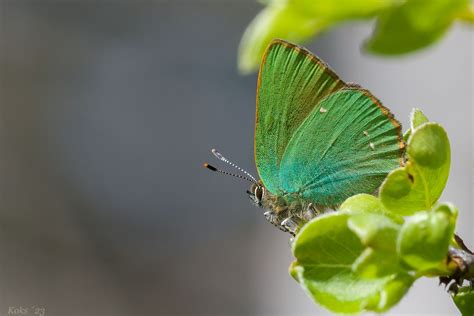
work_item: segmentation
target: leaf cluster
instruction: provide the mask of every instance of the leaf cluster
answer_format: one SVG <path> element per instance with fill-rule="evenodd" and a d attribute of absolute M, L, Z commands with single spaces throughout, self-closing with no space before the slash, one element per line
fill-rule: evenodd
<path fill-rule="evenodd" d="M 372 36 L 364 43 L 364 48 L 371 53 L 387 55 L 398 55 L 418 50 L 435 42 L 443 36 L 455 20 L 462 20 L 470 23 L 474 23 L 474 6 L 467 0 L 320 0 L 268 0 L 265 7 L 248 26 L 242 38 L 239 50 L 238 67 L 242 73 L 248 73 L 257 69 L 265 48 L 273 38 L 283 38 L 290 41 L 301 43 L 313 37 L 330 28 L 347 21 L 369 19 L 377 19 Z"/>
<path fill-rule="evenodd" d="M 384 181 L 377 196 L 361 194 L 349 198 L 340 207 L 338 211 L 320 216 L 303 226 L 294 241 L 292 249 L 296 259 L 290 267 L 290 273 L 308 294 L 318 303 L 334 312 L 341 313 L 357 313 L 365 310 L 379 312 L 386 311 L 400 301 L 416 279 L 423 276 L 445 276 L 453 274 L 455 269 L 448 257 L 448 247 L 459 247 L 453 239 L 458 211 L 451 203 L 437 203 L 447 181 L 450 167 L 450 147 L 448 137 L 442 126 L 427 119 L 420 110 L 415 109 L 411 116 L 411 126 L 405 135 L 407 146 L 404 166 L 392 171 Z M 454 297 L 456 305 L 472 309 L 472 304 L 466 302 L 466 297 L 472 298 L 472 289 L 464 290 Z"/>

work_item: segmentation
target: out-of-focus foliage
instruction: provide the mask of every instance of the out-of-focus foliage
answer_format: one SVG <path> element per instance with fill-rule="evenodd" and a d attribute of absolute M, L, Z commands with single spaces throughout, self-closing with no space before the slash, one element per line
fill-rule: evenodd
<path fill-rule="evenodd" d="M 455 18 L 468 7 L 469 2 L 465 0 L 408 0 L 403 5 L 397 6 L 390 10 L 381 13 L 378 18 L 374 33 L 365 46 L 369 51 L 380 54 L 392 55 L 406 53 L 426 46 L 434 42 L 442 36 L 450 26 Z"/>
<path fill-rule="evenodd" d="M 449 203 L 437 204 L 436 203 L 445 186 L 449 170 L 450 148 L 446 132 L 439 124 L 430 122 L 420 110 L 415 109 L 411 116 L 411 127 L 407 134 L 407 164 L 389 174 L 383 184 L 378 197 L 365 194 L 356 195 L 347 199 L 339 208 L 338 212 L 323 215 L 304 225 L 296 236 L 293 246 L 293 253 L 296 259 L 290 267 L 290 273 L 308 294 L 318 303 L 336 313 L 356 313 L 364 311 L 382 312 L 389 309 L 400 301 L 417 278 L 424 276 L 450 276 L 456 271 L 448 259 L 448 248 L 454 245 L 453 241 L 458 209 Z M 464 292 L 452 297 L 460 310 L 472 313 L 472 291 Z M 413 215 L 405 219 L 401 216 Z"/>
<path fill-rule="evenodd" d="M 463 316 L 470 316 L 474 315 L 474 290 L 471 286 L 467 286 L 462 288 L 453 296 L 453 300 Z"/>
<path fill-rule="evenodd" d="M 372 37 L 364 44 L 365 49 L 375 54 L 396 55 L 411 52 L 434 43 L 447 31 L 453 22 L 458 19 L 474 24 L 474 9 L 468 0 L 317 0 L 268 0 L 265 7 L 254 19 L 245 31 L 239 47 L 238 68 L 243 73 L 248 73 L 257 69 L 264 51 L 269 42 L 276 37 L 295 42 L 301 43 L 338 24 L 346 21 L 376 18 L 376 24 Z"/>

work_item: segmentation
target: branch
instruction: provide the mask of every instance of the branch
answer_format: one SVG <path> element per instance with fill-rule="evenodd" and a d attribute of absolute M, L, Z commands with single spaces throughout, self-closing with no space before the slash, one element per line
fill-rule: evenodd
<path fill-rule="evenodd" d="M 469 281 L 473 286 L 474 282 L 474 254 L 465 244 L 461 238 L 457 235 L 455 235 L 455 240 L 460 248 L 450 246 L 448 250 L 448 263 L 452 263 L 455 265 L 455 269 L 454 273 L 448 276 L 440 277 L 440 284 L 442 283 L 446 285 L 446 286 L 453 281 L 454 281 L 449 287 L 448 291 L 456 293 L 459 288 L 463 284 L 464 280 Z"/>

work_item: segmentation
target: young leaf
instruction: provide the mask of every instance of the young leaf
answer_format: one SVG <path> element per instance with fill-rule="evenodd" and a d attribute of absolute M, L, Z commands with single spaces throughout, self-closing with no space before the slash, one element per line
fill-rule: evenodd
<path fill-rule="evenodd" d="M 386 210 L 383 205 L 378 198 L 372 195 L 368 194 L 358 194 L 353 196 L 346 199 L 340 207 L 339 210 L 344 211 L 358 211 L 365 212 L 382 213 Z"/>
<path fill-rule="evenodd" d="M 260 63 L 264 50 L 272 39 L 276 38 L 280 38 L 297 43 L 301 43 L 340 21 L 351 19 L 358 19 L 371 17 L 382 10 L 392 6 L 398 0 L 343 0 L 339 1 L 327 0 L 290 0 L 284 1 L 278 0 L 268 1 L 267 6 L 257 15 L 245 31 L 240 44 L 238 58 L 238 69 L 243 74 L 247 74 L 257 69 Z"/>
<path fill-rule="evenodd" d="M 399 6 L 385 12 L 379 16 L 374 33 L 366 44 L 366 48 L 373 53 L 386 54 L 401 54 L 416 50 L 431 44 L 438 40 L 447 30 L 455 18 L 462 12 L 464 12 L 469 3 L 469 0 L 409 0 L 403 2 Z"/>
<path fill-rule="evenodd" d="M 410 128 L 407 130 L 403 136 L 405 142 L 407 142 L 410 136 L 416 128 L 425 123 L 429 121 L 428 119 L 423 113 L 420 109 L 414 108 L 413 108 L 410 114 Z"/>
<path fill-rule="evenodd" d="M 402 226 L 397 242 L 397 249 L 401 259 L 415 270 L 421 272 L 440 269 L 442 262 L 446 258 L 448 251 L 448 247 L 454 235 L 455 226 L 458 210 L 450 204 L 440 204 L 433 212 L 420 212 L 408 219 L 406 223 Z"/>
<path fill-rule="evenodd" d="M 275 38 L 282 38 L 296 42 L 301 42 L 314 35 L 324 27 L 323 21 L 316 17 L 306 15 L 293 6 L 276 3 L 271 3 L 258 14 L 247 28 L 244 33 L 239 46 L 238 59 L 238 68 L 240 73 L 247 74 L 258 68 L 264 51 L 271 40 Z"/>
<path fill-rule="evenodd" d="M 359 276 L 364 279 L 370 279 L 379 278 L 395 274 L 401 272 L 402 269 L 398 261 L 396 253 L 392 252 L 378 251 L 372 248 L 367 248 L 357 259 L 352 266 L 352 270 Z"/>
<path fill-rule="evenodd" d="M 390 218 L 384 215 L 375 213 L 354 213 L 348 220 L 348 227 L 357 235 L 364 246 L 367 247 L 354 263 L 352 267 L 353 271 L 358 274 L 361 278 L 378 278 L 393 274 L 400 272 L 404 272 L 399 264 L 396 251 L 396 240 L 401 226 Z"/>
<path fill-rule="evenodd" d="M 381 202 L 380 199 L 372 195 L 366 194 L 357 194 L 345 200 L 339 208 L 340 212 L 341 211 L 366 212 L 383 214 L 389 217 L 398 224 L 403 223 L 403 218 L 391 212 L 387 211 Z"/>
<path fill-rule="evenodd" d="M 469 286 L 467 286 L 459 289 L 458 293 L 453 296 L 453 299 L 455 303 L 462 315 L 463 316 L 470 316 L 474 315 L 474 288 Z"/>
<path fill-rule="evenodd" d="M 474 3 L 471 1 L 470 5 L 465 8 L 464 10 L 459 13 L 458 18 L 462 21 L 469 23 L 474 23 Z"/>
<path fill-rule="evenodd" d="M 405 142 L 407 142 L 410 136 L 415 129 L 416 128 L 422 124 L 429 121 L 427 117 L 422 113 L 422 111 L 416 108 L 413 108 L 410 115 L 410 128 L 404 133 L 403 138 Z"/>
<path fill-rule="evenodd" d="M 339 313 L 354 313 L 366 310 L 381 311 L 387 309 L 397 303 L 408 289 L 413 281 L 410 277 L 400 276 L 395 274 L 373 279 L 363 279 L 352 270 L 353 264 L 366 248 L 356 234 L 348 228 L 348 221 L 351 215 L 346 212 L 338 212 L 321 216 L 306 224 L 296 237 L 293 248 L 293 253 L 297 260 L 290 267 L 290 273 L 300 284 L 310 297 L 332 311 Z"/>
<path fill-rule="evenodd" d="M 380 298 L 377 306 L 374 310 L 378 312 L 382 312 L 387 310 L 399 302 L 402 297 L 406 294 L 411 286 L 415 280 L 415 278 L 407 274 L 397 274 L 385 285 L 380 294 Z"/>
<path fill-rule="evenodd" d="M 410 128 L 412 131 L 412 132 L 417 128 L 423 124 L 429 121 L 428 119 L 420 109 L 414 108 L 411 113 L 410 116 Z"/>
<path fill-rule="evenodd" d="M 357 235 L 364 246 L 369 247 L 386 252 L 396 253 L 396 241 L 401 225 L 398 224 L 390 218 L 381 214 L 369 213 L 354 213 L 348 220 L 348 228 Z"/>
<path fill-rule="evenodd" d="M 474 23 L 474 7 L 469 4 L 469 0 L 349 0 L 256 0 L 267 6 L 254 18 L 244 33 L 239 50 L 238 65 L 240 73 L 248 73 L 257 69 L 265 48 L 273 38 L 283 38 L 290 41 L 301 43 L 327 29 L 343 22 L 359 19 L 378 17 L 375 31 L 366 44 L 366 49 L 377 54 L 395 55 L 412 51 L 424 47 L 433 43 L 443 35 L 456 18 L 469 23 Z"/>
<path fill-rule="evenodd" d="M 383 10 L 392 7 L 398 0 L 340 0 L 336 1 L 330 0 L 290 0 L 287 2 L 301 10 L 301 11 L 313 16 L 319 16 L 328 21 L 336 21 L 348 19 L 363 18 L 368 18 L 373 16 Z"/>
<path fill-rule="evenodd" d="M 429 210 L 434 203 L 438 200 L 444 188 L 448 178 L 450 165 L 450 150 L 449 141 L 446 132 L 439 124 L 430 122 L 423 124 L 415 129 L 408 142 L 407 152 L 408 160 L 406 166 L 396 169 L 390 173 L 382 185 L 380 191 L 380 198 L 386 209 L 395 213 L 402 215 L 411 215 L 416 212 L 422 210 Z"/>

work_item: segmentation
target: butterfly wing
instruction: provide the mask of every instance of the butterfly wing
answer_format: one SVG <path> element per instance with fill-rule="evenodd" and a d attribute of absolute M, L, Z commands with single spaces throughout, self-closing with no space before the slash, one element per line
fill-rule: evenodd
<path fill-rule="evenodd" d="M 261 179 L 268 190 L 274 194 L 282 191 L 281 181 L 287 179 L 281 179 L 280 166 L 286 148 L 292 136 L 318 103 L 328 95 L 343 88 L 345 83 L 321 61 L 308 51 L 302 48 L 281 40 L 274 40 L 267 49 L 264 55 L 258 78 L 256 120 L 255 131 L 255 159 L 258 172 Z M 312 134 L 311 139 L 317 140 L 316 136 Z"/>
<path fill-rule="evenodd" d="M 347 86 L 342 89 L 325 97 L 310 113 L 294 133 L 286 148 L 282 159 L 279 177 L 282 181 L 282 189 L 289 193 L 298 193 L 306 199 L 320 205 L 327 206 L 337 205 L 348 197 L 358 193 L 373 193 L 381 183 L 388 172 L 400 165 L 403 147 L 400 124 L 393 117 L 387 108 L 383 107 L 381 103 L 366 90 L 353 86 Z"/>

